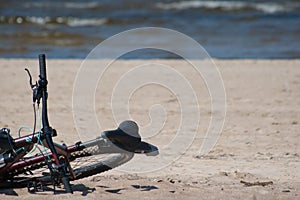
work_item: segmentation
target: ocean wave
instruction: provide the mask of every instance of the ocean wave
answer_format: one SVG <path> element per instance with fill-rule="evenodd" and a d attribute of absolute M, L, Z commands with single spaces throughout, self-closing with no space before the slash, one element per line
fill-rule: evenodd
<path fill-rule="evenodd" d="M 64 17 L 46 17 L 26 16 L 0 16 L 0 24 L 22 24 L 29 23 L 43 25 L 66 25 L 71 27 L 90 26 L 97 26 L 105 24 L 108 20 L 105 18 L 84 18 Z"/>
<path fill-rule="evenodd" d="M 283 3 L 277 2 L 262 2 L 258 3 L 241 1 L 207 1 L 193 0 L 191 1 L 184 1 L 168 3 L 157 3 L 156 6 L 157 8 L 167 10 L 182 10 L 194 8 L 199 8 L 211 10 L 215 10 L 228 11 L 228 12 L 233 11 L 253 10 L 260 11 L 266 13 L 288 12 L 289 11 L 295 10 L 300 8 L 300 3 L 296 2 L 287 2 Z"/>
<path fill-rule="evenodd" d="M 62 8 L 79 9 L 91 9 L 100 7 L 102 5 L 98 2 L 29 2 L 24 4 L 24 7 L 29 8 L 35 7 L 38 8 Z"/>
<path fill-rule="evenodd" d="M 65 23 L 68 25 L 72 27 L 85 26 L 97 26 L 105 24 L 107 21 L 107 19 L 105 18 L 91 18 L 87 19 L 89 18 L 84 19 L 78 18 L 68 18 L 67 22 Z"/>

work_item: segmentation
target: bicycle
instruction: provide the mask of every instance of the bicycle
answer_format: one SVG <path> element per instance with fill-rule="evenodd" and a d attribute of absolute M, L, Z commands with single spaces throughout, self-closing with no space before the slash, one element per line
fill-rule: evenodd
<path fill-rule="evenodd" d="M 32 133 L 14 138 L 10 135 L 10 131 L 7 127 L 0 130 L 0 188 L 4 188 L 27 187 L 29 192 L 43 191 L 45 186 L 49 185 L 53 185 L 53 190 L 56 191 L 56 187 L 62 185 L 67 193 L 73 193 L 72 187 L 70 182 L 104 172 L 119 166 L 131 160 L 135 154 L 144 154 L 148 156 L 155 156 L 159 154 L 158 148 L 141 140 L 137 124 L 133 121 L 128 120 L 121 123 L 117 129 L 113 130 L 103 131 L 100 137 L 84 142 L 78 142 L 70 146 L 63 144 L 58 144 L 53 141 L 53 137 L 57 136 L 56 130 L 51 127 L 48 119 L 47 110 L 47 100 L 48 96 L 47 87 L 48 81 L 46 75 L 46 59 L 44 54 L 39 54 L 39 80 L 33 84 L 31 75 L 28 69 L 25 69 L 29 76 L 29 82 L 32 89 L 33 97 L 34 123 Z M 40 103 L 42 108 L 41 120 L 37 119 L 40 115 Z M 40 130 L 37 130 L 37 122 L 41 121 Z"/>

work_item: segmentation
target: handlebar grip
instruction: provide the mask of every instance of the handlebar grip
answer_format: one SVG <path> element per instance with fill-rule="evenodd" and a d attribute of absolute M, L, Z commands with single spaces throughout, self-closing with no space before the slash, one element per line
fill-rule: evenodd
<path fill-rule="evenodd" d="M 40 78 L 46 80 L 46 65 L 45 58 L 45 54 L 40 54 L 39 56 L 39 60 L 40 74 Z"/>

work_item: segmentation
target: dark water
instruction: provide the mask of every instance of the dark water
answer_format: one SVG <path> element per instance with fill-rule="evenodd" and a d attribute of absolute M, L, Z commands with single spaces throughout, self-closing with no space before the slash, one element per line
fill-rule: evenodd
<path fill-rule="evenodd" d="M 13 0 L 9 1 L 0 0 L 0 57 L 13 58 L 17 57 L 28 58 L 35 58 L 38 53 L 45 52 L 52 58 L 84 58 L 98 43 L 115 34 L 132 28 L 153 26 L 173 29 L 191 37 L 200 43 L 213 58 L 300 58 L 300 1 L 286 0 L 266 1 L 201 1 L 197 0 L 193 1 L 154 0 L 150 1 L 132 0 L 105 0 L 81 1 L 77 0 L 67 1 L 50 0 L 30 1 Z M 168 58 L 174 56 L 165 52 L 152 50 L 146 50 L 128 54 L 127 58 Z"/>

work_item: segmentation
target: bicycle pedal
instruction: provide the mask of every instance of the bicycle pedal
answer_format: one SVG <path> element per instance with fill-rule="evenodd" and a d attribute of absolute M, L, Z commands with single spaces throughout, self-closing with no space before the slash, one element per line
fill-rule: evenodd
<path fill-rule="evenodd" d="M 44 184 L 43 186 L 42 182 L 33 181 L 29 183 L 28 182 L 27 189 L 29 193 L 32 193 L 42 192 L 46 191 L 44 189 Z"/>

